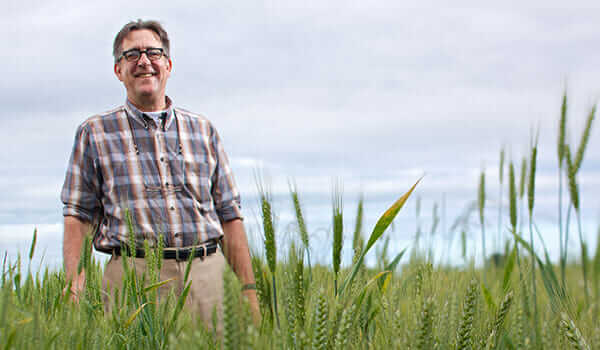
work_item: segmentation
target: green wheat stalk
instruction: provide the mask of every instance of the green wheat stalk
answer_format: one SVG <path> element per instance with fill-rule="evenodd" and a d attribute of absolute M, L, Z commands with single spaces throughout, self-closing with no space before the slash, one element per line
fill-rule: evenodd
<path fill-rule="evenodd" d="M 344 350 L 348 348 L 351 328 L 355 314 L 356 307 L 353 303 L 349 308 L 344 309 L 342 315 L 339 327 L 335 339 L 335 350 Z"/>
<path fill-rule="evenodd" d="M 558 206 L 559 246 L 560 264 L 562 287 L 566 287 L 565 281 L 566 259 L 566 241 L 564 236 L 563 238 L 562 209 L 562 190 L 563 178 L 562 180 L 563 172 L 563 166 L 565 154 L 565 147 L 567 115 L 567 94 L 565 90 L 562 100 L 561 113 L 559 123 L 559 132 L 557 144 L 557 155 L 558 161 L 559 183 Z"/>
<path fill-rule="evenodd" d="M 523 157 L 521 164 L 520 175 L 519 187 L 518 198 L 521 203 L 524 197 L 526 186 L 526 182 L 528 170 L 528 165 L 527 158 Z M 522 210 L 523 206 L 521 206 L 521 210 L 519 212 L 519 216 L 522 220 L 519 220 L 519 231 L 521 231 L 522 225 L 525 220 L 523 220 Z"/>
<path fill-rule="evenodd" d="M 427 258 L 429 261 L 433 261 L 433 242 L 434 236 L 438 228 L 440 221 L 440 217 L 438 211 L 438 203 L 434 202 L 432 210 L 432 221 L 431 228 L 429 234 L 429 243 L 427 249 Z M 386 241 L 389 241 L 389 236 L 388 236 Z"/>
<path fill-rule="evenodd" d="M 485 238 L 485 196 L 485 171 L 481 171 L 480 178 L 478 190 L 478 198 L 479 218 L 481 230 L 482 244 L 482 249 L 483 267 L 482 272 L 484 281 L 486 280 L 485 275 L 486 268 L 485 267 L 486 261 Z"/>
<path fill-rule="evenodd" d="M 327 301 L 325 297 L 324 291 L 321 290 L 318 294 L 316 307 L 314 315 L 313 330 L 313 335 L 312 348 L 316 350 L 326 350 L 328 343 L 327 334 L 328 336 L 328 322 L 329 312 L 328 305 Z"/>
<path fill-rule="evenodd" d="M 595 118 L 596 109 L 596 105 L 594 105 L 591 110 L 588 116 L 579 146 L 577 150 L 573 165 L 575 173 L 579 172 L 583 158 L 589 139 L 593 122 Z"/>
<path fill-rule="evenodd" d="M 290 184 L 290 193 L 292 198 L 292 202 L 294 206 L 294 211 L 299 232 L 301 240 L 303 244 L 306 251 L 308 267 L 310 272 L 311 267 L 310 252 L 309 239 L 308 232 L 305 221 L 300 200 L 298 194 L 296 183 Z"/>
<path fill-rule="evenodd" d="M 260 308 L 262 312 L 263 318 L 272 321 L 274 316 L 271 292 L 269 281 L 267 275 L 267 271 L 263 269 L 263 265 L 262 261 L 258 257 L 258 255 L 253 255 L 252 260 L 253 269 L 255 277 L 257 289 L 257 294 L 258 300 L 260 304 Z"/>
<path fill-rule="evenodd" d="M 261 212 L 264 235 L 264 244 L 267 261 L 268 266 L 272 276 L 272 285 L 273 309 L 278 328 L 280 328 L 280 324 L 278 312 L 276 281 L 276 259 L 277 255 L 275 229 L 273 221 L 272 204 L 272 199 L 270 193 L 263 186 L 259 175 L 256 175 L 261 207 Z"/>
<path fill-rule="evenodd" d="M 289 344 L 296 344 L 296 334 L 297 328 L 294 302 L 292 293 L 288 293 L 284 303 L 285 309 L 285 315 L 287 322 L 287 338 Z"/>
<path fill-rule="evenodd" d="M 416 230 L 413 251 L 411 255 L 411 259 L 416 258 L 419 253 L 419 248 L 421 233 L 420 213 L 421 211 L 421 197 L 417 196 L 416 200 L 415 209 L 415 216 Z"/>
<path fill-rule="evenodd" d="M 364 197 L 362 192 L 359 197 L 359 202 L 358 200 L 356 219 L 354 232 L 353 237 L 353 249 L 355 256 L 359 254 L 363 247 L 364 243 L 362 236 L 362 230 L 364 211 Z"/>
<path fill-rule="evenodd" d="M 598 300 L 600 300 L 600 226 L 598 227 L 597 236 L 597 242 L 593 264 L 594 282 L 596 298 Z"/>
<path fill-rule="evenodd" d="M 514 166 L 512 161 L 510 161 L 509 166 L 509 197 L 510 219 L 511 227 L 513 232 L 516 232 L 517 228 L 517 197 L 515 179 L 515 175 Z"/>
<path fill-rule="evenodd" d="M 498 340 L 502 334 L 505 320 L 513 301 L 513 292 L 509 291 L 505 296 L 500 305 L 497 311 L 491 331 L 486 345 L 486 349 L 494 349 L 496 345 Z"/>
<path fill-rule="evenodd" d="M 530 243 L 532 252 L 535 252 L 534 248 L 533 231 L 533 211 L 535 200 L 535 183 L 537 155 L 537 149 L 539 133 L 538 129 L 534 140 L 532 143 L 530 159 L 528 189 L 527 187 L 529 223 Z M 537 304 L 536 270 L 535 254 L 532 253 L 530 262 L 532 287 L 533 296 L 534 312 L 535 339 L 536 343 L 539 342 L 540 337 L 539 324 L 539 316 Z"/>
<path fill-rule="evenodd" d="M 567 340 L 573 349 L 580 350 L 590 350 L 589 346 L 583 337 L 580 331 L 573 321 L 569 317 L 565 312 L 561 313 L 560 328 L 563 335 Z"/>
<path fill-rule="evenodd" d="M 33 257 L 36 245 L 37 239 L 37 228 L 34 228 L 33 237 L 29 252 L 29 260 L 31 261 Z"/>
<path fill-rule="evenodd" d="M 574 163 L 571 160 L 571 154 L 569 146 L 567 144 L 565 150 L 565 155 L 567 166 L 569 190 L 572 205 L 575 210 L 578 226 L 578 231 L 579 235 L 582 260 L 582 271 L 584 283 L 584 289 L 587 302 L 589 306 L 590 299 L 587 280 L 587 250 L 585 241 L 583 237 L 581 222 L 580 207 L 578 186 L 576 176 L 576 171 Z"/>
<path fill-rule="evenodd" d="M 338 290 L 338 278 L 341 262 L 341 252 L 343 244 L 343 214 L 342 191 L 341 186 L 338 182 L 334 183 L 332 198 L 332 206 L 333 236 L 333 243 L 332 256 L 334 275 L 334 295 L 337 296 Z"/>
<path fill-rule="evenodd" d="M 477 303 L 479 283 L 474 278 L 470 283 L 468 287 L 463 306 L 462 318 L 461 318 L 459 327 L 457 331 L 457 339 L 455 349 L 458 350 L 463 350 L 472 349 L 474 344 L 473 337 L 474 319 Z"/>
<path fill-rule="evenodd" d="M 425 350 L 429 349 L 433 349 L 434 341 L 433 331 L 434 313 L 434 302 L 432 297 L 428 297 L 423 301 L 419 318 L 419 327 L 417 333 L 416 345 L 416 349 Z"/>
<path fill-rule="evenodd" d="M 224 304 L 223 302 L 224 314 L 224 349 L 232 350 L 240 348 L 240 325 L 238 321 L 238 313 L 236 307 L 239 292 L 235 291 L 234 277 L 229 269 L 226 269 L 224 276 Z"/>
<path fill-rule="evenodd" d="M 526 324 L 526 313 L 524 310 L 524 306 L 522 302 L 521 304 L 517 305 L 517 308 L 515 316 L 515 320 L 513 324 L 513 331 L 516 336 L 517 340 L 516 349 L 524 349 L 525 332 Z"/>
<path fill-rule="evenodd" d="M 502 199 L 503 177 L 504 173 L 505 153 L 505 149 L 503 145 L 500 152 L 499 175 L 499 186 L 498 209 L 498 228 L 497 239 L 501 239 L 499 240 L 502 241 L 502 233 L 501 229 L 502 221 Z"/>
<path fill-rule="evenodd" d="M 304 278 L 304 272 L 303 255 L 299 254 L 297 259 L 295 262 L 293 278 L 294 305 L 296 326 L 299 331 L 304 329 L 305 319 L 305 309 L 306 303 L 305 299 Z"/>

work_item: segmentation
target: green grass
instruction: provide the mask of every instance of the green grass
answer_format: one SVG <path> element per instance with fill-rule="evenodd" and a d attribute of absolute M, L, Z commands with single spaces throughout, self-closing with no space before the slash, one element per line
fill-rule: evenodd
<path fill-rule="evenodd" d="M 91 260 L 88 265 L 91 279 L 79 305 L 70 302 L 62 293 L 65 283 L 63 271 L 46 271 L 35 275 L 22 273 L 17 262 L 5 265 L 0 290 L 0 349 L 28 349 L 41 347 L 51 349 L 78 348 L 86 349 L 199 348 L 239 348 L 243 343 L 249 348 L 368 348 L 429 348 L 434 343 L 439 349 L 472 348 L 510 349 L 525 343 L 533 344 L 535 338 L 534 315 L 525 313 L 520 321 L 516 316 L 519 297 L 525 292 L 516 273 L 504 271 L 509 265 L 487 267 L 489 301 L 483 294 L 481 286 L 481 269 L 434 266 L 417 259 L 393 274 L 381 275 L 382 271 L 363 267 L 361 278 L 354 279 L 359 288 L 350 288 L 341 296 L 335 297 L 333 287 L 335 273 L 330 266 L 314 265 L 310 282 L 301 278 L 300 261 L 279 262 L 276 270 L 279 300 L 290 300 L 290 306 L 282 309 L 281 328 L 277 328 L 269 311 L 263 308 L 263 323 L 255 328 L 247 310 L 239 300 L 239 285 L 228 273 L 225 277 L 226 294 L 230 300 L 225 305 L 225 339 L 216 339 L 212 330 L 193 320 L 174 295 L 163 305 L 154 305 L 149 297 L 151 291 L 138 283 L 135 291 L 132 282 L 120 299 L 122 304 L 110 314 L 105 314 L 97 293 L 102 268 Z M 559 304 L 547 293 L 538 293 L 539 317 L 550 326 L 541 328 L 545 348 L 559 348 L 564 344 L 588 344 L 597 349 L 600 345 L 591 342 L 599 337 L 596 322 L 599 300 L 593 296 L 594 307 L 585 307 L 585 294 L 580 286 L 582 279 L 581 266 L 566 265 L 568 301 Z M 516 295 L 512 306 L 505 306 L 508 293 Z M 545 290 L 543 279 L 538 278 L 538 290 Z M 343 268 L 339 276 L 348 277 L 351 271 Z M 521 268 L 527 271 L 531 268 L 523 258 Z M 383 285 L 371 282 L 385 279 Z M 287 313 L 294 313 L 293 322 Z M 262 304 L 269 305 L 270 299 Z"/>

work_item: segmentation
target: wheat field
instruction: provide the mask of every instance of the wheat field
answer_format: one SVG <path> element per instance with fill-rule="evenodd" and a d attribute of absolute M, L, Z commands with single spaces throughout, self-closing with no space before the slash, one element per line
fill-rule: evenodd
<path fill-rule="evenodd" d="M 159 277 L 161 247 L 145 247 L 150 267 L 145 275 L 138 277 L 130 270 L 125 277 L 123 289 L 114 293 L 117 306 L 105 314 L 101 284 L 103 266 L 93 258 L 89 236 L 83 248 L 80 268 L 86 272 L 86 288 L 78 304 L 71 302 L 70 295 L 62 293 L 66 286 L 64 270 L 31 270 L 31 261 L 35 253 L 36 237 L 34 233 L 29 256 L 12 261 L 3 260 L 0 284 L 0 349 L 374 349 L 600 349 L 600 250 L 597 246 L 592 255 L 581 229 L 581 214 L 578 175 L 595 118 L 595 106 L 590 112 L 578 144 L 570 145 L 565 142 L 568 104 L 565 93 L 558 123 L 557 152 L 559 187 L 558 225 L 560 252 L 558 261 L 551 261 L 545 246 L 534 246 L 535 241 L 535 188 L 537 152 L 537 135 L 531 135 L 530 152 L 519 165 L 505 160 L 504 149 L 500 152 L 500 185 L 508 195 L 508 221 L 496 224 L 509 227 L 510 238 L 505 241 L 503 253 L 487 256 L 484 241 L 494 239 L 488 214 L 485 171 L 481 174 L 478 189 L 478 233 L 482 239 L 482 264 L 467 263 L 458 267 L 433 262 L 417 232 L 414 246 L 389 257 L 386 248 L 376 252 L 373 247 L 385 237 L 388 229 L 415 189 L 424 183 L 407 184 L 406 192 L 384 212 L 372 229 L 363 227 L 363 198 L 358 201 L 354 218 L 355 226 L 352 233 L 344 233 L 340 191 L 337 185 L 332 190 L 331 266 L 311 262 L 311 244 L 300 194 L 295 185 L 290 186 L 290 199 L 294 207 L 296 235 L 285 253 L 276 249 L 279 236 L 273 224 L 273 205 L 270 194 L 260 185 L 261 215 L 265 254 L 254 254 L 252 258 L 262 316 L 260 323 L 254 323 L 240 292 L 240 284 L 229 269 L 224 276 L 225 293 L 223 335 L 216 335 L 216 317 L 212 327 L 207 327 L 199 320 L 194 320 L 184 307 L 186 292 L 158 301 L 157 288 L 166 282 Z M 568 220 L 575 220 L 579 229 L 571 238 L 579 241 L 580 251 L 567 256 Z M 351 238 L 353 257 L 351 264 L 343 265 L 340 258 L 344 237 Z M 366 255 L 375 255 L 376 267 L 366 266 Z"/>

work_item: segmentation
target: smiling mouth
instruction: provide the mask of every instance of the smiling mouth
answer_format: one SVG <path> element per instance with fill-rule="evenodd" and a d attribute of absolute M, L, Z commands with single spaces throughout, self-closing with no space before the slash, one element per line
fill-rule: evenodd
<path fill-rule="evenodd" d="M 146 73 L 142 74 L 137 74 L 136 77 L 138 78 L 142 78 L 151 77 L 155 75 L 154 73 Z"/>

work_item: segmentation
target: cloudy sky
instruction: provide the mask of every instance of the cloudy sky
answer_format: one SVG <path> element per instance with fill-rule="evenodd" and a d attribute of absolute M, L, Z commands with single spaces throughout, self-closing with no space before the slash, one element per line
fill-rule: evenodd
<path fill-rule="evenodd" d="M 431 207 L 445 201 L 445 228 L 476 195 L 479 172 L 485 167 L 488 184 L 489 226 L 497 226 L 499 149 L 505 144 L 507 156 L 519 163 L 528 150 L 532 128 L 539 128 L 538 189 L 536 219 L 554 250 L 557 197 L 556 138 L 561 95 L 566 87 L 569 94 L 569 142 L 578 144 L 586 115 L 600 96 L 599 8 L 594 1 L 552 2 L 533 1 L 531 6 L 480 7 L 473 1 L 451 8 L 443 7 L 445 2 L 423 1 L 413 7 L 397 1 L 326 2 L 268 1 L 135 2 L 11 1 L 2 13 L 0 87 L 3 104 L 0 133 L 0 251 L 26 251 L 34 227 L 38 227 L 48 261 L 60 262 L 61 208 L 59 193 L 77 125 L 90 116 L 124 103 L 126 91 L 113 74 L 111 50 L 114 37 L 123 24 L 139 18 L 160 20 L 170 34 L 174 67 L 166 92 L 178 106 L 207 115 L 221 132 L 241 189 L 250 227 L 256 222 L 254 169 L 263 169 L 277 198 L 281 232 L 289 231 L 288 179 L 297 181 L 316 239 L 326 239 L 325 230 L 329 224 L 331 182 L 338 177 L 344 184 L 347 233 L 351 230 L 358 191 L 365 192 L 368 225 L 374 223 L 379 213 L 423 174 L 427 174 L 415 194 L 422 198 L 422 226 L 430 225 Z M 600 209 L 600 140 L 595 126 L 580 175 L 585 233 L 595 243 Z M 392 245 L 398 249 L 412 240 L 416 226 L 413 200 L 399 219 Z"/>

